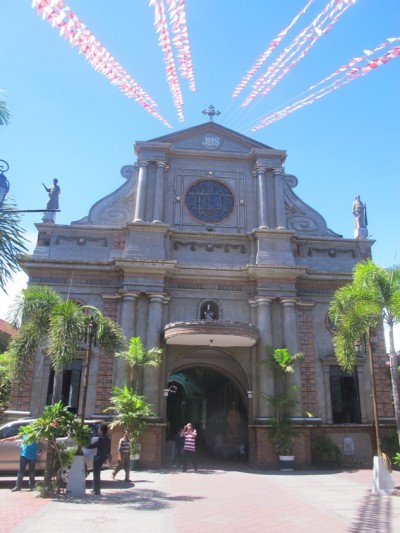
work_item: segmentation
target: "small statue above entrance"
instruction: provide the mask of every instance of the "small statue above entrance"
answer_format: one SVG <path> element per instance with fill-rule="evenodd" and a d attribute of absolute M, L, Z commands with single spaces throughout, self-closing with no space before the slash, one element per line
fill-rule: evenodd
<path fill-rule="evenodd" d="M 207 304 L 206 308 L 204 312 L 204 320 L 214 320 L 214 314 L 211 308 L 210 304 Z"/>

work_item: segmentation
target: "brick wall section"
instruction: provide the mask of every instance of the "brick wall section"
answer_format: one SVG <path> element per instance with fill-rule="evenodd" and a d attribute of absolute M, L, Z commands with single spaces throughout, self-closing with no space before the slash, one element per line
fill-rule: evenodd
<path fill-rule="evenodd" d="M 97 413 L 102 413 L 104 409 L 110 406 L 110 399 L 112 387 L 113 365 L 113 356 L 105 356 L 104 354 L 100 354 L 99 359 L 99 366 L 97 378 L 96 400 L 95 411 Z"/>
<path fill-rule="evenodd" d="M 314 416 L 319 416 L 318 409 L 316 389 L 316 379 L 315 358 L 313 334 L 312 321 L 312 306 L 299 306 L 298 311 L 299 339 L 300 351 L 304 354 L 304 358 L 301 362 L 301 399 L 302 411 L 311 413 Z"/>
<path fill-rule="evenodd" d="M 260 468 L 271 468 L 275 469 L 279 467 L 279 458 L 271 439 L 270 434 L 270 429 L 266 426 L 255 426 L 250 429 L 251 441 L 249 463 Z M 311 464 L 311 428 L 305 427 L 298 427 L 297 436 L 295 440 L 294 452 L 295 460 L 295 466 L 299 467 L 303 467 Z"/>
<path fill-rule="evenodd" d="M 377 345 L 375 351 L 373 354 L 374 367 L 376 390 L 376 395 L 378 415 L 381 417 L 394 416 L 393 404 L 392 403 L 391 384 L 389 367 L 387 364 L 388 361 L 384 336 L 383 330 L 382 328 L 376 332 Z"/>
<path fill-rule="evenodd" d="M 24 382 L 21 388 L 17 386 L 13 386 L 12 390 L 8 409 L 11 410 L 26 411 L 30 411 L 30 399 L 32 384 L 33 367 L 32 365 L 25 374 Z"/>
<path fill-rule="evenodd" d="M 147 430 L 141 440 L 141 453 L 139 467 L 150 468 L 161 468 L 164 454 L 165 428 L 165 424 L 148 424 Z"/>
<path fill-rule="evenodd" d="M 140 440 L 141 442 L 141 450 L 139 464 L 139 468 L 161 468 L 164 454 L 165 424 L 154 423 L 156 424 L 148 424 L 147 430 Z M 124 427 L 117 427 L 112 430 L 111 435 L 111 451 L 114 465 L 118 464 L 118 446 L 119 440 L 123 435 Z M 130 459 L 134 458 L 133 453 Z"/>
<path fill-rule="evenodd" d="M 110 399 L 112 388 L 114 357 L 101 354 L 99 356 L 99 366 L 97 380 L 96 400 L 95 411 L 99 413 L 103 412 L 106 408 L 110 407 Z M 103 314 L 115 321 L 117 320 L 118 304 L 118 300 L 104 298 L 103 307 Z"/>

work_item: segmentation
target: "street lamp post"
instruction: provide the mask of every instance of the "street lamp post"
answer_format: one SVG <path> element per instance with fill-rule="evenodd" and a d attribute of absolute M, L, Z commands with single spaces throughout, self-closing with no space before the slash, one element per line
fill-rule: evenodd
<path fill-rule="evenodd" d="M 4 173 L 8 171 L 9 167 L 8 163 L 4 160 L 0 160 L 0 209 L 2 206 L 6 195 L 9 191 L 10 185 L 8 180 Z"/>
<path fill-rule="evenodd" d="M 86 336 L 85 341 L 87 344 L 86 365 L 84 381 L 82 403 L 82 410 L 81 417 L 82 423 L 84 423 L 86 407 L 87 396 L 89 380 L 90 372 L 90 368 L 92 356 L 92 347 L 96 345 L 96 338 L 97 328 L 92 316 L 87 323 Z"/>
<path fill-rule="evenodd" d="M 9 191 L 10 185 L 9 181 L 4 173 L 9 170 L 9 164 L 4 160 L 0 160 L 0 213 L 8 212 L 15 213 L 29 213 L 40 212 L 44 213 L 49 212 L 59 212 L 59 209 L 34 209 L 26 210 L 6 209 L 2 209 L 5 198 Z"/>

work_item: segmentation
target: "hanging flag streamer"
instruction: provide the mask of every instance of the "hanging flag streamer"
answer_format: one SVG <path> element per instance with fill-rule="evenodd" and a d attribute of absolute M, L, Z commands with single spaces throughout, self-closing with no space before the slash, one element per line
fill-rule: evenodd
<path fill-rule="evenodd" d="M 187 79 L 189 83 L 189 88 L 192 92 L 196 90 L 189 39 L 187 27 L 185 5 L 185 0 L 167 0 L 169 19 L 171 31 L 174 35 L 172 41 L 177 51 L 178 68 L 182 78 Z"/>
<path fill-rule="evenodd" d="M 123 68 L 116 60 L 81 21 L 63 0 L 32 0 L 32 8 L 37 8 L 37 14 L 42 16 L 42 20 L 47 19 L 51 26 L 59 28 L 60 34 L 65 39 L 69 39 L 71 46 L 77 46 L 86 59 L 96 71 L 101 73 L 110 80 L 111 84 L 118 86 L 120 90 L 129 98 L 133 98 L 151 114 L 169 128 L 173 127 L 156 111 L 157 104 L 127 72 Z"/>
<path fill-rule="evenodd" d="M 298 13 L 289 25 L 280 32 L 276 38 L 272 40 L 267 49 L 258 59 L 252 68 L 248 71 L 246 75 L 240 82 L 235 89 L 232 95 L 232 98 L 235 99 L 240 93 L 266 60 L 270 55 L 283 38 L 296 23 L 301 16 L 301 15 L 305 14 L 307 10 L 314 1 L 315 0 L 309 0 L 305 7 Z"/>
<path fill-rule="evenodd" d="M 336 0 L 331 0 L 322 11 L 308 26 L 304 28 L 292 42 L 267 70 L 256 82 L 253 87 L 254 89 L 248 97 L 241 105 L 245 107 L 257 96 L 261 93 L 263 97 L 296 65 L 299 60 L 303 58 L 322 35 L 327 34 L 332 27 L 347 10 L 350 6 L 354 4 L 356 0 L 344 0 L 340 2 Z M 284 67 L 294 56 L 295 58 L 288 66 Z M 302 49 L 308 42 L 308 44 L 302 51 Z M 327 26 L 322 26 L 328 22 Z M 299 56 L 295 57 L 298 52 Z"/>
<path fill-rule="evenodd" d="M 165 12 L 165 6 L 163 0 L 150 0 L 150 6 L 154 6 L 155 12 L 155 19 L 154 23 L 157 33 L 159 33 L 159 43 L 164 54 L 164 60 L 165 64 L 167 81 L 172 95 L 174 105 L 177 111 L 178 118 L 181 122 L 184 121 L 182 106 L 184 102 L 180 86 L 175 62 L 172 49 L 172 45 Z"/>
<path fill-rule="evenodd" d="M 297 110 L 305 106 L 313 103 L 317 100 L 338 89 L 349 83 L 355 79 L 367 74 L 372 70 L 385 64 L 396 57 L 400 56 L 400 46 L 396 46 L 392 48 L 382 56 L 375 58 L 370 58 L 371 55 L 397 41 L 400 42 L 400 37 L 387 39 L 385 43 L 381 44 L 372 51 L 368 50 L 363 51 L 365 56 L 354 58 L 347 64 L 343 66 L 320 82 L 310 87 L 308 90 L 312 90 L 317 87 L 336 76 L 342 74 L 342 77 L 315 92 L 296 102 L 266 117 L 258 123 L 255 127 L 251 128 L 251 131 L 257 131 L 287 116 Z M 362 61 L 366 61 L 365 65 L 360 67 L 354 66 Z"/>

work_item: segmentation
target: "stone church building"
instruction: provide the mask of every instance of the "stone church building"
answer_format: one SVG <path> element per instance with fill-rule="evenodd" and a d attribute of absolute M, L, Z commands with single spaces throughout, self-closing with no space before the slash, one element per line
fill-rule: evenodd
<path fill-rule="evenodd" d="M 327 315 L 332 293 L 350 279 L 354 264 L 371 256 L 372 241 L 356 231 L 354 239 L 344 238 L 328 228 L 323 216 L 296 195 L 297 177 L 285 173 L 286 152 L 257 142 L 211 121 L 135 145 L 136 163 L 122 167 L 122 186 L 90 207 L 87 216 L 66 226 L 49 221 L 38 224 L 37 246 L 24 266 L 31 283 L 52 285 L 66 298 L 95 306 L 120 324 L 128 338 L 139 335 L 146 348 L 163 347 L 162 366 L 144 370 L 144 393 L 157 415 L 143 439 L 141 462 L 145 466 L 154 467 L 169 463 L 175 431 L 189 421 L 198 429 L 198 446 L 204 453 L 226 458 L 243 444 L 249 464 L 262 467 L 276 467 L 277 458 L 269 437 L 268 422 L 273 413 L 263 395 L 275 394 L 274 376 L 269 366 L 259 363 L 266 358 L 265 346 L 287 347 L 291 353 L 303 352 L 304 356 L 292 380 L 299 386 L 299 401 L 294 420 L 300 431 L 295 446 L 295 461 L 298 466 L 312 464 L 311 440 L 317 435 L 327 433 L 350 459 L 363 460 L 374 454 L 373 410 L 368 359 L 362 349 L 355 372 L 348 376 L 339 369 L 334 355 L 331 330 Z M 86 414 L 103 419 L 113 385 L 122 386 L 130 374 L 121 358 L 108 358 L 96 350 L 91 368 Z M 52 370 L 48 361 L 40 351 L 21 391 L 13 391 L 12 410 L 38 417 L 49 399 Z M 379 414 L 382 425 L 393 420 L 390 388 L 383 334 L 379 332 L 374 340 L 376 382 Z M 80 412 L 85 364 L 85 346 L 63 375 L 63 402 Z M 240 437 L 236 442 L 227 442 L 229 423 L 236 423 Z"/>

